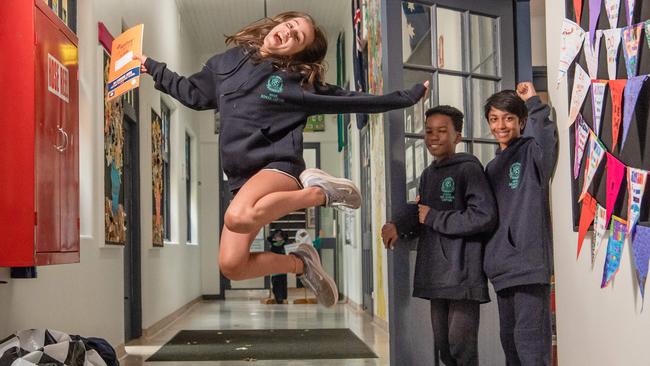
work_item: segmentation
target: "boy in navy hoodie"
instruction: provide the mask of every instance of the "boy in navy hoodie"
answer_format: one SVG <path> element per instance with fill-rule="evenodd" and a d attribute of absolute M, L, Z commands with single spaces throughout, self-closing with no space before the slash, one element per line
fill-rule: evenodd
<path fill-rule="evenodd" d="M 557 126 L 549 118 L 550 108 L 540 101 L 531 82 L 525 82 L 517 85 L 517 91 L 507 90 L 499 92 L 488 98 L 484 107 L 485 116 L 492 133 L 500 145 L 495 158 L 486 166 L 486 172 L 495 195 L 498 208 L 499 226 L 486 246 L 484 265 L 485 271 L 496 291 L 499 308 L 501 341 L 506 357 L 507 365 L 550 365 L 551 359 L 550 280 L 552 269 L 552 238 L 549 199 L 549 184 L 557 159 Z"/>
<path fill-rule="evenodd" d="M 382 238 L 386 247 L 392 249 L 397 236 L 406 237 L 419 236 L 418 248 L 415 271 L 413 296 L 429 300 L 431 305 L 431 322 L 434 334 L 435 349 L 439 350 L 442 361 L 448 366 L 463 366 L 478 365 L 478 347 L 479 305 L 489 301 L 487 282 L 483 269 L 483 243 L 496 224 L 496 205 L 481 163 L 475 156 L 464 153 L 455 153 L 456 146 L 461 140 L 463 114 L 458 109 L 448 106 L 439 106 L 426 111 L 425 142 L 428 150 L 436 160 L 423 171 L 420 179 L 418 204 L 408 205 L 402 214 L 398 215 L 394 223 L 386 223 L 382 229 Z"/>

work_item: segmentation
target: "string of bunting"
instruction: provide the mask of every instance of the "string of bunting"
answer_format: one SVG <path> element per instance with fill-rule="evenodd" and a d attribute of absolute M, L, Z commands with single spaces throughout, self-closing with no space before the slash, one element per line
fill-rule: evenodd
<path fill-rule="evenodd" d="M 613 155 L 614 150 L 622 151 L 626 142 L 638 97 L 648 75 L 637 75 L 639 59 L 639 49 L 643 34 L 650 49 L 650 20 L 633 24 L 635 0 L 622 0 L 625 6 L 624 13 L 627 26 L 618 27 L 621 0 L 589 0 L 589 28 L 587 32 L 580 27 L 583 0 L 572 0 L 576 21 L 564 19 L 561 31 L 560 56 L 557 81 L 558 86 L 582 48 L 587 66 L 587 72 L 576 63 L 569 110 L 569 126 L 576 122 L 573 178 L 577 179 L 580 173 L 582 160 L 587 149 L 582 190 L 578 200 L 581 204 L 578 235 L 577 257 L 579 257 L 583 242 L 593 222 L 593 236 L 591 242 L 591 263 L 593 268 L 603 240 L 607 237 L 607 249 L 601 284 L 601 288 L 607 287 L 615 277 L 620 267 L 621 257 L 626 238 L 630 240 L 640 291 L 643 299 L 650 258 L 650 227 L 637 225 L 648 175 L 648 171 L 626 165 Z M 603 114 L 603 105 L 607 88 L 609 88 L 612 106 L 612 132 L 611 151 L 609 151 L 599 138 Z M 606 196 L 604 207 L 589 191 L 592 181 L 602 161 L 606 161 Z M 627 221 L 613 214 L 613 210 L 620 192 L 623 179 L 627 179 Z M 609 80 L 598 79 L 599 57 L 601 42 L 604 38 Z M 592 98 L 593 130 L 579 112 L 590 89 Z M 627 79 L 617 78 L 617 56 L 622 44 Z M 597 26 L 603 1 L 610 29 L 597 30 Z M 622 139 L 618 142 L 622 126 Z"/>

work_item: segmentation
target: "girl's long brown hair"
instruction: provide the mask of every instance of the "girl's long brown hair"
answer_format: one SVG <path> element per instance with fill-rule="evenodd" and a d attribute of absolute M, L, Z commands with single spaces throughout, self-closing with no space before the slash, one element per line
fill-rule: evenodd
<path fill-rule="evenodd" d="M 304 50 L 294 55 L 286 57 L 274 55 L 270 55 L 265 58 L 271 59 L 277 68 L 290 72 L 297 72 L 303 75 L 303 80 L 312 85 L 317 82 L 322 83 L 324 80 L 324 74 L 326 70 L 326 66 L 324 60 L 327 50 L 327 39 L 321 28 L 317 26 L 312 17 L 308 14 L 300 12 L 290 11 L 281 13 L 269 18 L 263 18 L 255 22 L 250 24 L 234 34 L 226 37 L 226 44 L 231 46 L 231 44 L 254 51 L 253 58 L 258 61 L 262 59 L 260 52 L 264 39 L 273 28 L 279 24 L 294 18 L 302 18 L 306 20 L 313 26 L 314 32 L 314 39 L 312 43 L 306 46 Z"/>

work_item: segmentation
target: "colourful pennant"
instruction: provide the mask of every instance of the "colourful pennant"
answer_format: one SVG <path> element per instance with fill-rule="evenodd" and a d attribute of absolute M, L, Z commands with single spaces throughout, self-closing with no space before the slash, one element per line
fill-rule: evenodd
<path fill-rule="evenodd" d="M 601 284 L 601 288 L 608 286 L 620 267 L 620 262 L 625 238 L 626 226 L 626 221 L 614 215 L 613 214 L 610 229 L 610 236 L 608 241 L 606 261 L 604 265 L 603 276 Z"/>
<path fill-rule="evenodd" d="M 628 225 L 628 233 L 633 233 L 639 218 L 642 200 L 647 179 L 648 172 L 644 170 L 628 167 L 627 181 L 628 183 L 628 209 L 627 213 Z"/>
<path fill-rule="evenodd" d="M 577 24 L 580 24 L 581 20 L 582 8 L 582 0 L 573 0 L 573 4 L 576 21 Z"/>
<path fill-rule="evenodd" d="M 577 251 L 577 258 L 579 257 L 582 245 L 587 232 L 591 224 L 594 220 L 594 217 L 596 213 L 596 207 L 597 203 L 595 198 L 590 194 L 586 193 L 584 198 L 582 202 L 582 205 L 579 223 L 579 231 Z"/>
<path fill-rule="evenodd" d="M 625 144 L 629 129 L 640 90 L 642 89 L 644 83 L 648 77 L 648 75 L 644 75 L 640 76 L 636 76 L 629 78 L 626 84 L 624 94 L 623 131 L 623 135 L 620 150 L 622 151 Z"/>
<path fill-rule="evenodd" d="M 595 31 L 595 41 L 585 37 L 583 48 L 584 48 L 584 53 L 587 65 L 587 69 L 590 77 L 593 79 L 597 79 L 598 67 L 598 63 L 600 47 L 600 42 L 603 34 L 602 30 Z"/>
<path fill-rule="evenodd" d="M 600 13 L 602 0 L 589 0 L 589 33 L 590 45 L 594 45 L 595 34 Z"/>
<path fill-rule="evenodd" d="M 649 49 L 650 47 L 650 20 L 646 20 L 644 24 L 645 24 L 645 33 L 648 46 Z"/>
<path fill-rule="evenodd" d="M 588 163 L 586 167 L 583 181 L 583 185 L 581 194 L 578 201 L 582 201 L 601 162 L 605 154 L 605 148 L 598 139 L 592 131 L 590 131 L 589 146 Z"/>
<path fill-rule="evenodd" d="M 572 91 L 569 114 L 569 120 L 571 125 L 574 122 L 581 108 L 588 91 L 591 84 L 591 80 L 588 74 L 584 71 L 580 65 L 576 63 L 575 74 Z"/>
<path fill-rule="evenodd" d="M 575 139 L 574 162 L 574 180 L 578 177 L 586 143 L 589 136 L 589 128 L 583 118 L 581 114 L 578 114 L 578 122 L 575 128 Z"/>
<path fill-rule="evenodd" d="M 595 262 L 599 249 L 607 231 L 607 227 L 606 208 L 597 203 L 596 206 L 596 211 L 594 221 L 594 225 L 593 236 L 591 244 L 591 259 L 592 269 L 594 266 Z"/>
<path fill-rule="evenodd" d="M 559 84 L 561 80 L 566 74 L 566 72 L 580 50 L 585 36 L 584 30 L 577 24 L 568 19 L 564 19 L 562 30 L 560 54 L 560 60 L 558 70 L 557 84 Z"/>
<path fill-rule="evenodd" d="M 616 79 L 617 69 L 617 59 L 618 51 L 621 39 L 621 29 L 617 28 L 613 29 L 603 30 L 603 34 L 605 38 L 606 51 L 607 55 L 608 75 L 610 80 Z"/>
<path fill-rule="evenodd" d="M 612 104 L 612 151 L 614 151 L 617 145 L 618 141 L 621 119 L 622 107 L 621 109 L 622 97 L 623 91 L 627 82 L 627 79 L 618 79 L 616 80 L 609 80 L 609 85 Z"/>
<path fill-rule="evenodd" d="M 592 101 L 593 123 L 594 131 L 596 135 L 600 135 L 600 128 L 602 119 L 603 105 L 605 93 L 608 84 L 608 80 L 592 80 Z"/>
<path fill-rule="evenodd" d="M 609 221 L 615 204 L 617 199 L 622 181 L 625 174 L 625 165 L 609 153 L 606 153 L 607 160 L 606 165 L 607 170 L 606 191 L 606 219 Z"/>
<path fill-rule="evenodd" d="M 638 63 L 638 51 L 643 23 L 640 23 L 623 28 L 622 39 L 623 37 L 623 48 L 626 65 L 627 75 L 628 79 L 637 75 Z"/>
<path fill-rule="evenodd" d="M 650 258 L 650 228 L 642 226 L 638 226 L 634 238 L 632 245 L 634 259 L 638 282 L 642 298 L 644 297 L 644 290 L 648 272 L 648 265 Z"/>
<path fill-rule="evenodd" d="M 626 10 L 627 25 L 632 25 L 634 12 L 635 2 L 635 0 L 625 0 Z"/>
<path fill-rule="evenodd" d="M 607 13 L 610 26 L 610 28 L 616 28 L 618 25 L 618 19 L 620 7 L 620 0 L 605 0 L 605 8 Z"/>

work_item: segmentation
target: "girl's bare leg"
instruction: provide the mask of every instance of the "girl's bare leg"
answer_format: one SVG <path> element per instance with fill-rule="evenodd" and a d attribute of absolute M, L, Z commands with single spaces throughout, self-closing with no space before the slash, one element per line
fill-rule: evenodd
<path fill-rule="evenodd" d="M 272 221 L 296 210 L 323 204 L 325 199 L 322 190 L 316 187 L 300 189 L 296 181 L 284 174 L 272 171 L 262 170 L 252 177 L 238 192 L 225 213 L 225 224 L 222 231 L 220 246 L 220 268 L 225 276 L 233 280 L 240 280 L 258 277 L 275 273 L 303 273 L 303 262 L 295 257 L 267 252 L 259 253 L 249 253 L 250 245 L 261 228 Z"/>

